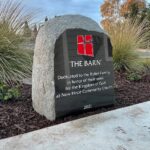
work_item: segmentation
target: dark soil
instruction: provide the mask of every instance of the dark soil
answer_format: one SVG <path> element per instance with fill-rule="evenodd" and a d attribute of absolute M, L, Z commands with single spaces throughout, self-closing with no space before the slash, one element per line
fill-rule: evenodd
<path fill-rule="evenodd" d="M 53 122 L 46 119 L 45 117 L 41 116 L 33 110 L 32 106 L 31 95 L 31 86 L 25 85 L 23 85 L 21 89 L 22 95 L 20 99 L 16 101 L 12 101 L 5 103 L 0 102 L 0 139 L 9 137 L 21 134 L 40 129 L 46 127 L 58 124 L 72 120 L 95 114 L 127 106 L 143 102 L 150 100 L 150 75 L 143 75 L 143 77 L 141 80 L 132 82 L 126 79 L 126 74 L 124 73 L 116 73 L 116 84 L 115 82 L 116 88 L 115 87 L 116 97 L 116 103 L 114 106 L 108 107 L 104 107 L 102 108 L 89 110 L 88 112 L 84 112 L 80 114 L 76 115 L 72 115 L 64 118 L 58 119 L 57 120 Z"/>

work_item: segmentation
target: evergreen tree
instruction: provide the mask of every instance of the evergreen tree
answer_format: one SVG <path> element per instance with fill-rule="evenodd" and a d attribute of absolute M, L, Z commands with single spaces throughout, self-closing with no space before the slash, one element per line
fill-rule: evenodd
<path fill-rule="evenodd" d="M 23 35 L 25 37 L 31 37 L 31 30 L 30 29 L 27 21 L 26 20 L 24 24 Z"/>
<path fill-rule="evenodd" d="M 37 25 L 35 23 L 32 33 L 32 38 L 35 39 L 36 39 L 36 37 L 38 33 Z"/>

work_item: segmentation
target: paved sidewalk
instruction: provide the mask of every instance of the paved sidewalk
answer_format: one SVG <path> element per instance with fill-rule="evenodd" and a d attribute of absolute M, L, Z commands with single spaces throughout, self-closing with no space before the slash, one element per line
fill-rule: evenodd
<path fill-rule="evenodd" d="M 25 78 L 23 81 L 24 84 L 28 85 L 32 85 L 32 78 Z"/>
<path fill-rule="evenodd" d="M 70 122 L 58 125 L 29 133 L 6 139 L 0 141 L 0 150 L 150 150 L 150 102 L 140 104 L 108 112 L 92 116 Z"/>
<path fill-rule="evenodd" d="M 143 58 L 150 58 L 150 50 L 148 49 L 139 49 L 137 50 L 138 52 L 140 57 Z"/>

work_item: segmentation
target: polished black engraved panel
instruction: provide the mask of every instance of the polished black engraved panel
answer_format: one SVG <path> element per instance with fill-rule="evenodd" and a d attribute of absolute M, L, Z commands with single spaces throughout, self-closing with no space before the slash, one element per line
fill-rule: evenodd
<path fill-rule="evenodd" d="M 56 117 L 59 117 L 71 114 L 72 113 L 92 108 L 113 104 L 115 99 L 114 94 L 114 87 L 113 89 L 114 81 L 113 71 L 112 56 L 112 48 L 111 43 L 108 37 L 104 33 L 100 33 L 91 31 L 87 31 L 82 29 L 69 29 L 64 32 L 56 41 L 54 55 L 55 53 L 54 64 L 54 68 L 55 88 L 56 94 L 55 92 L 55 97 Z"/>

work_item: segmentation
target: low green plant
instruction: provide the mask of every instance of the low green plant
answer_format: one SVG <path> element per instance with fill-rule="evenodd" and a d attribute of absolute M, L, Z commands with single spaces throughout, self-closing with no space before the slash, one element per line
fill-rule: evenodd
<path fill-rule="evenodd" d="M 3 83 L 0 83 L 0 101 L 7 101 L 13 99 L 18 99 L 16 98 L 20 97 L 20 93 L 18 88 L 16 87 L 10 87 L 7 85 Z"/>
<path fill-rule="evenodd" d="M 129 73 L 129 75 L 127 77 L 128 80 L 133 81 L 138 81 L 142 79 L 142 77 L 139 73 L 135 72 L 131 72 L 133 73 Z"/>
<path fill-rule="evenodd" d="M 140 21 L 131 21 L 127 19 L 128 20 L 123 20 L 119 22 L 114 23 L 114 22 L 110 25 L 108 31 L 107 31 L 111 39 L 111 40 L 113 47 L 113 56 L 114 66 L 115 70 L 119 70 L 117 71 L 124 70 L 130 72 L 136 71 L 140 71 L 144 68 L 142 64 L 140 63 L 139 62 L 139 57 L 137 52 L 135 51 L 142 45 L 143 45 L 147 44 L 145 40 L 147 34 L 145 33 L 150 32 L 147 27 L 146 29 L 145 26 L 146 22 L 144 21 L 141 23 L 138 22 Z"/>

